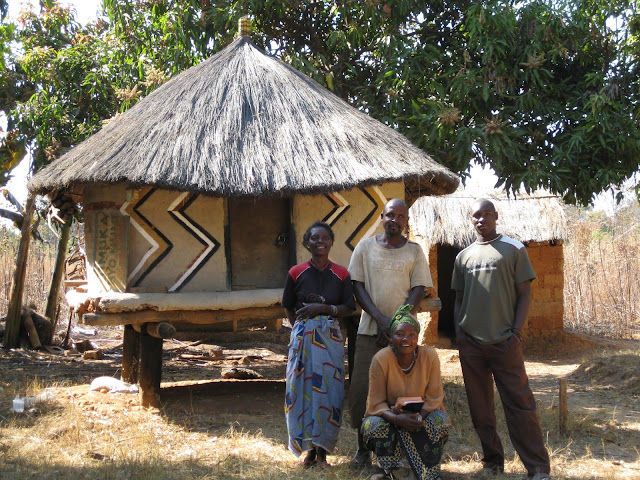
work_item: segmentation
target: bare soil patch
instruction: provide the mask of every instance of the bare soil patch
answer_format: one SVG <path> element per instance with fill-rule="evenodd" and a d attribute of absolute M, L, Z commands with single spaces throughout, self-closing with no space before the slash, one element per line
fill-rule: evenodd
<path fill-rule="evenodd" d="M 162 409 L 143 410 L 136 395 L 89 392 L 89 383 L 98 376 L 120 376 L 122 330 L 110 328 L 91 336 L 75 335 L 79 338 L 88 338 L 105 352 L 104 360 L 87 360 L 39 351 L 0 350 L 0 478 L 44 478 L 37 465 L 26 463 L 34 475 L 25 474 L 24 459 L 29 453 L 21 442 L 27 437 L 46 443 L 65 437 L 64 423 L 74 423 L 62 412 L 74 410 L 73 416 L 84 419 L 83 430 L 91 430 L 67 457 L 81 456 L 84 467 L 55 466 L 67 479 L 85 478 L 86 468 L 104 478 L 122 478 L 103 470 L 105 457 L 125 472 L 132 468 L 129 458 L 139 447 L 141 435 L 148 435 L 144 441 L 171 452 L 170 457 L 189 458 L 177 466 L 167 460 L 135 464 L 140 476 L 123 478 L 310 478 L 367 478 L 366 472 L 352 473 L 345 465 L 355 450 L 355 436 L 346 419 L 338 446 L 330 459 L 336 466 L 328 472 L 303 471 L 294 456 L 286 451 L 286 430 L 283 411 L 284 380 L 288 336 L 286 331 L 280 333 L 256 332 L 221 334 L 202 342 L 168 341 L 164 343 Z M 640 478 L 640 406 L 638 390 L 638 342 L 604 342 L 580 336 L 564 335 L 560 338 L 526 342 L 527 370 L 537 400 L 556 478 L 577 479 Z M 446 390 L 446 406 L 454 423 L 443 466 L 442 479 L 475 479 L 480 467 L 477 438 L 471 429 L 456 348 L 438 348 Z M 10 410 L 11 398 L 50 387 L 57 400 L 48 408 L 18 418 Z M 561 377 L 569 378 L 569 433 L 563 437 L 557 432 L 558 382 Z M 501 419 L 500 430 L 509 460 L 504 478 L 522 478 L 524 471 L 513 451 Z M 235 365 L 256 371 L 264 378 L 256 380 L 223 380 L 221 371 Z M 149 423 L 139 435 L 117 430 L 133 417 Z M 206 353 L 216 346 L 223 348 L 223 359 L 209 359 Z M 103 435 L 112 437 L 112 443 L 101 442 Z"/>

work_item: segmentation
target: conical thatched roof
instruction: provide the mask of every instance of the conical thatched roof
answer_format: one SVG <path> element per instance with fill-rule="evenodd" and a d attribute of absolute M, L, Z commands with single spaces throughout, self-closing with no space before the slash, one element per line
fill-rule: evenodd
<path fill-rule="evenodd" d="M 220 196 L 254 196 L 335 191 L 385 182 L 404 180 L 412 196 L 451 193 L 458 185 L 458 177 L 436 162 L 399 133 L 352 107 L 310 78 L 256 48 L 248 38 L 240 37 L 218 54 L 176 76 L 105 127 L 34 176 L 29 183 L 29 189 L 37 193 L 45 193 L 81 184 L 103 183 L 112 184 L 123 182 L 133 186 L 148 186 Z"/>
<path fill-rule="evenodd" d="M 453 194 L 436 197 L 421 197 L 410 207 L 410 222 L 412 233 L 425 239 L 429 245 L 442 244 L 463 248 L 471 244 L 477 238 L 471 222 L 471 206 L 477 198 L 487 198 L 493 202 L 499 215 L 497 227 L 498 232 L 525 243 L 560 240 L 566 239 L 567 231 L 566 219 L 563 208 L 557 197 L 544 193 L 529 195 L 520 195 L 516 198 L 509 198 L 504 194 L 487 194 L 475 196 L 468 192 L 461 191 Z"/>

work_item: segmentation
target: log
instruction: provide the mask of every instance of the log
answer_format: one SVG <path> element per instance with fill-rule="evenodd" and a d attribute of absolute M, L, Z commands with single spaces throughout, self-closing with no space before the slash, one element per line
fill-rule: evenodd
<path fill-rule="evenodd" d="M 121 379 L 127 383 L 134 384 L 138 383 L 140 342 L 140 334 L 134 330 L 131 325 L 126 325 L 124 331 L 123 341 L 122 368 Z"/>
<path fill-rule="evenodd" d="M 67 250 L 67 246 L 69 238 L 71 225 L 74 217 L 70 217 L 64 224 L 61 229 L 57 249 L 57 254 L 45 310 L 45 315 L 50 321 L 53 327 L 57 323 L 56 316 L 56 312 L 61 282 L 63 277 Z M 42 339 L 45 343 L 50 344 L 52 339 Z M 52 335 L 54 330 L 52 327 Z"/>
<path fill-rule="evenodd" d="M 28 337 L 31 344 L 32 348 L 37 349 L 42 347 L 37 330 L 36 330 L 31 314 L 27 313 L 23 317 L 23 323 L 27 332 Z"/>
<path fill-rule="evenodd" d="M 559 430 L 561 435 L 565 435 L 567 431 L 568 416 L 567 393 L 567 388 L 568 380 L 565 378 L 561 378 L 559 381 Z"/>
<path fill-rule="evenodd" d="M 153 323 L 136 324 L 132 324 L 133 328 L 140 333 L 145 333 L 152 336 L 156 338 L 169 339 L 174 337 L 176 333 L 175 327 L 169 323 L 165 322 L 151 322 Z"/>
<path fill-rule="evenodd" d="M 30 192 L 27 198 L 22 217 L 21 238 L 17 254 L 16 267 L 13 278 L 10 293 L 10 302 L 6 320 L 6 327 L 4 335 L 4 346 L 8 348 L 14 348 L 18 346 L 19 342 L 19 335 L 21 319 L 24 286 L 30 241 L 31 237 L 30 232 L 34 209 L 35 194 Z"/>
<path fill-rule="evenodd" d="M 139 375 L 140 399 L 143 407 L 160 407 L 160 390 L 162 367 L 162 351 L 163 341 L 162 339 L 142 334 L 140 337 L 140 362 Z"/>
<path fill-rule="evenodd" d="M 183 323 L 203 325 L 237 321 L 246 319 L 267 321 L 282 317 L 284 313 L 283 307 L 278 306 L 270 307 L 254 307 L 235 310 L 218 310 L 192 311 L 186 310 L 164 311 L 146 310 L 131 312 L 107 313 L 87 313 L 82 316 L 82 324 L 97 326 L 110 326 L 147 323 L 152 322 Z"/>

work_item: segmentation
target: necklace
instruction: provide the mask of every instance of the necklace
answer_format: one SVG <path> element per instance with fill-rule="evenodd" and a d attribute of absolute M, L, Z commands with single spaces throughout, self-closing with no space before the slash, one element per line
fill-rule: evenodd
<path fill-rule="evenodd" d="M 414 350 L 413 358 L 411 364 L 406 368 L 404 368 L 400 367 L 401 371 L 406 374 L 409 373 L 414 366 L 416 361 L 417 354 L 417 350 L 418 349 Z"/>

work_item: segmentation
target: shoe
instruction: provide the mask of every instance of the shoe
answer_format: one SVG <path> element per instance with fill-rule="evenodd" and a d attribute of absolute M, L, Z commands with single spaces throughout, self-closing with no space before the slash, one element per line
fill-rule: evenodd
<path fill-rule="evenodd" d="M 363 469 L 371 466 L 371 453 L 370 451 L 358 449 L 355 456 L 349 462 L 349 467 L 355 469 Z"/>
<path fill-rule="evenodd" d="M 545 473 L 537 473 L 530 477 L 534 480 L 541 480 L 545 479 L 547 480 L 551 480 L 552 478 L 549 474 Z"/>

